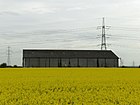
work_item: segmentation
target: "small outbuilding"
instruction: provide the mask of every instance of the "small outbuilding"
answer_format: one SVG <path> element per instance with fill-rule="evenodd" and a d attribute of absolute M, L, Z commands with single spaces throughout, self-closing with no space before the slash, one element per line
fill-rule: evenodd
<path fill-rule="evenodd" d="M 23 67 L 118 67 L 118 65 L 119 57 L 110 50 L 57 50 L 45 49 L 47 50 L 41 49 L 24 49 L 23 52 Z"/>

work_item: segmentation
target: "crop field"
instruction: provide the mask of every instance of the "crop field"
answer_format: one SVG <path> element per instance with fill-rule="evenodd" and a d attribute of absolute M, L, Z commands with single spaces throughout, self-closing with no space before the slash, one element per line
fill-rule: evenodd
<path fill-rule="evenodd" d="M 0 105 L 140 105 L 140 69 L 127 68 L 15 68 L 17 69 L 12 68 L 8 68 L 6 69 L 0 69 Z"/>

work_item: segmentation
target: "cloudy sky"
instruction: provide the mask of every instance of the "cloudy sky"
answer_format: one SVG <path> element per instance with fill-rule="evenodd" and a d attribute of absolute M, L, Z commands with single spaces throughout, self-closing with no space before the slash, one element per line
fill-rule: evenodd
<path fill-rule="evenodd" d="M 114 51 L 122 60 L 124 65 L 133 65 L 133 60 L 135 65 L 140 65 L 140 11 L 139 13 L 140 7 L 140 0 L 0 0 L 0 63 L 7 62 L 7 49 L 10 45 L 11 57 L 11 65 L 22 65 L 22 52 L 23 48 L 36 48 L 59 49 L 93 49 L 100 50 L 101 36 L 100 38 L 101 30 L 97 30 L 97 26 L 102 26 L 102 17 L 105 17 L 105 21 L 106 25 L 111 26 L 110 29 L 106 29 L 107 37 L 107 41 L 108 45 L 107 48 Z"/>

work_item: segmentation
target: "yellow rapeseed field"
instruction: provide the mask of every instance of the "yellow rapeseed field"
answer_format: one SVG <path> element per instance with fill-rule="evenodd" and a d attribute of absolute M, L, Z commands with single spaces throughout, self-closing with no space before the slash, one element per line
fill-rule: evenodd
<path fill-rule="evenodd" d="M 140 69 L 124 68 L 18 68 L 16 69 L 12 68 L 8 68 L 6 69 L 0 69 L 0 105 L 140 105 Z"/>

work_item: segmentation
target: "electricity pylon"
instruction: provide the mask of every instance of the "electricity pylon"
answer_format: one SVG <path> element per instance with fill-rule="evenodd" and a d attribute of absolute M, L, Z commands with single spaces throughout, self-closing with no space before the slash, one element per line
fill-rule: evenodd
<path fill-rule="evenodd" d="M 105 18 L 103 16 L 102 26 L 97 27 L 97 29 L 101 29 L 102 33 L 101 46 L 101 50 L 107 50 L 106 36 L 106 29 L 109 29 L 110 27 L 111 26 L 106 26 L 105 23 Z"/>

